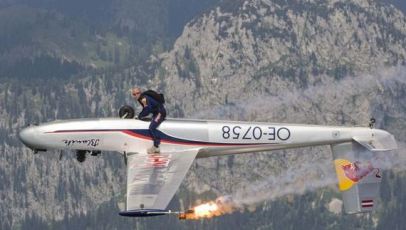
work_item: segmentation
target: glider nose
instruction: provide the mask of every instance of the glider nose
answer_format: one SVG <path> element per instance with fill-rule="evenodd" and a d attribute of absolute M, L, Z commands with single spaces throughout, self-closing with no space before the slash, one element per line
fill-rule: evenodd
<path fill-rule="evenodd" d="M 22 143 L 28 147 L 34 149 L 35 143 L 35 139 L 34 141 L 35 135 L 35 127 L 29 126 L 20 131 L 18 135 Z"/>

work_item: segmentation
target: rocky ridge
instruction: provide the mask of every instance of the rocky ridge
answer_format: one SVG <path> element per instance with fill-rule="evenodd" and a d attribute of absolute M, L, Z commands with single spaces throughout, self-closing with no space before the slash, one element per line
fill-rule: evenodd
<path fill-rule="evenodd" d="M 394 8 L 382 5 L 376 1 L 362 0 L 354 1 L 243 1 L 231 9 L 219 7 L 188 24 L 185 28 L 182 36 L 178 38 L 172 50 L 159 56 L 159 67 L 150 86 L 161 84 L 169 98 L 173 98 L 173 104 L 183 108 L 185 113 L 218 104 L 226 104 L 228 100 L 239 99 L 242 95 L 251 96 L 260 93 L 275 95 L 288 91 L 314 85 L 323 78 L 328 77 L 339 79 L 349 74 L 374 71 L 382 66 L 391 66 L 405 63 L 406 24 L 404 15 Z"/>

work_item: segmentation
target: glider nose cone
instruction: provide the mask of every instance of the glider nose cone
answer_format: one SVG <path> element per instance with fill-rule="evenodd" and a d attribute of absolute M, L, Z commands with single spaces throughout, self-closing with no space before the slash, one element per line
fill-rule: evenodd
<path fill-rule="evenodd" d="M 23 144 L 30 148 L 33 148 L 35 144 L 35 139 L 34 141 L 35 133 L 35 127 L 27 127 L 25 128 L 18 133 L 19 138 Z"/>

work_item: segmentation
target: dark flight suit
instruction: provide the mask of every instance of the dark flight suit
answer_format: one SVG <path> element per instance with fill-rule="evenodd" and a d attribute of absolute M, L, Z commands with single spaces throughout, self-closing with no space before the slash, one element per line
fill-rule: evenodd
<path fill-rule="evenodd" d="M 157 128 L 164 120 L 166 116 L 166 111 L 163 105 L 153 98 L 147 95 L 142 94 L 140 97 L 139 101 L 142 106 L 143 106 L 143 110 L 139 113 L 138 118 L 141 119 L 147 116 L 152 113 L 152 119 L 149 127 L 149 131 L 150 135 L 153 139 L 154 145 L 157 149 L 159 147 L 161 139 L 158 133 Z"/>

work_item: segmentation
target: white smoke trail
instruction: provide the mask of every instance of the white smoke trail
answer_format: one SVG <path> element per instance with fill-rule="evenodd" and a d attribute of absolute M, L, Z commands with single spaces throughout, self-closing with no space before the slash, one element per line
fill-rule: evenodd
<path fill-rule="evenodd" d="M 236 211 L 254 210 L 259 205 L 266 201 L 273 201 L 279 198 L 289 195 L 299 195 L 325 187 L 337 184 L 337 180 L 332 159 L 325 159 L 323 160 L 302 162 L 298 167 L 290 168 L 276 175 L 270 175 L 264 179 L 260 180 L 238 189 L 234 193 L 218 197 L 215 201 L 210 201 L 194 208 L 195 213 L 188 216 L 191 219 L 209 218 L 232 213 Z M 405 143 L 400 143 L 401 148 L 396 151 L 391 151 L 375 153 L 367 151 L 358 159 L 360 167 L 372 164 L 373 168 L 378 168 L 382 170 L 406 170 L 406 158 Z"/>
<path fill-rule="evenodd" d="M 253 97 L 233 100 L 229 99 L 230 103 L 199 111 L 190 117 L 198 118 L 268 121 L 270 120 L 282 122 L 329 124 L 345 124 L 345 123 L 361 125 L 367 125 L 370 116 L 377 116 L 377 120 L 378 126 L 382 121 L 382 112 L 388 113 L 392 116 L 404 119 L 404 112 L 405 105 L 388 109 L 388 103 L 392 102 L 390 96 L 402 94 L 400 87 L 406 85 L 406 67 L 401 66 L 383 69 L 373 74 L 363 74 L 356 77 L 347 77 L 339 81 L 336 81 L 330 77 L 322 78 L 321 83 L 304 89 L 297 89 L 294 91 L 289 91 L 275 96 L 271 95 L 257 95 Z M 402 99 L 397 102 L 402 103 Z"/>
<path fill-rule="evenodd" d="M 371 155 L 370 161 L 374 167 L 376 167 L 384 170 L 405 171 L 406 169 L 406 143 L 402 142 L 398 142 L 398 149 L 396 150 L 384 152 L 371 153 L 372 157 Z"/>
<path fill-rule="evenodd" d="M 272 201 L 278 198 L 288 195 L 299 195 L 309 191 L 313 191 L 317 189 L 337 184 L 337 180 L 333 166 L 333 160 L 324 160 L 322 161 L 302 163 L 299 167 L 289 169 L 276 176 L 271 176 L 264 180 L 255 182 L 249 186 L 240 189 L 235 192 L 231 196 L 236 206 L 240 208 L 245 207 L 251 207 L 262 203 L 265 201 Z M 399 143 L 399 149 L 393 151 L 373 153 L 373 157 L 364 160 L 371 163 L 373 166 L 382 170 L 389 170 L 402 171 L 406 170 L 406 143 Z"/>
<path fill-rule="evenodd" d="M 284 196 L 294 194 L 302 194 L 308 191 L 312 191 L 322 187 L 325 187 L 336 183 L 336 178 L 333 169 L 331 160 L 323 160 L 325 161 L 313 162 L 309 162 L 301 165 L 301 167 L 289 169 L 276 176 L 270 176 L 265 180 L 256 182 L 247 187 L 239 190 L 232 195 L 234 202 L 240 207 L 251 207 L 266 201 L 271 201 Z"/>
<path fill-rule="evenodd" d="M 191 219 L 209 218 L 226 214 L 230 214 L 236 211 L 254 210 L 257 206 L 262 204 L 267 201 L 273 201 L 279 198 L 289 195 L 299 195 L 325 187 L 337 184 L 337 180 L 332 159 L 326 159 L 324 160 L 304 162 L 297 167 L 290 168 L 276 175 L 270 175 L 263 180 L 259 180 L 248 185 L 241 187 L 231 194 L 220 196 L 214 201 L 210 201 L 194 208 L 195 213 L 188 216 Z M 367 156 L 363 156 L 356 160 L 361 162 L 359 166 L 371 164 L 374 168 L 378 168 L 382 170 L 406 170 L 406 147 L 405 143 L 399 143 L 400 148 L 396 151 L 381 152 L 377 153 L 367 152 Z"/>
<path fill-rule="evenodd" d="M 371 115 L 377 117 L 377 127 L 384 127 L 391 133 L 400 133 L 404 124 L 385 127 L 384 122 L 386 116 L 405 121 L 406 106 L 405 101 L 406 67 L 400 66 L 382 70 L 373 74 L 366 74 L 355 77 L 348 77 L 339 81 L 327 79 L 318 85 L 277 96 L 261 95 L 241 101 L 237 100 L 228 105 L 224 105 L 211 109 L 198 112 L 192 117 L 222 119 L 227 118 L 235 120 L 254 120 L 261 121 L 271 119 L 284 122 L 327 124 L 337 124 L 366 125 Z M 287 195 L 299 194 L 336 184 L 337 180 L 333 166 L 333 160 L 316 159 L 311 162 L 307 161 L 305 157 L 299 157 L 297 162 L 278 175 L 270 175 L 266 178 L 238 188 L 234 192 L 226 196 L 233 200 L 234 209 L 239 210 L 258 205 L 266 201 L 271 201 Z M 386 170 L 406 171 L 406 146 L 404 136 L 397 135 L 399 150 L 388 152 L 375 153 L 368 160 L 376 167 Z"/>

